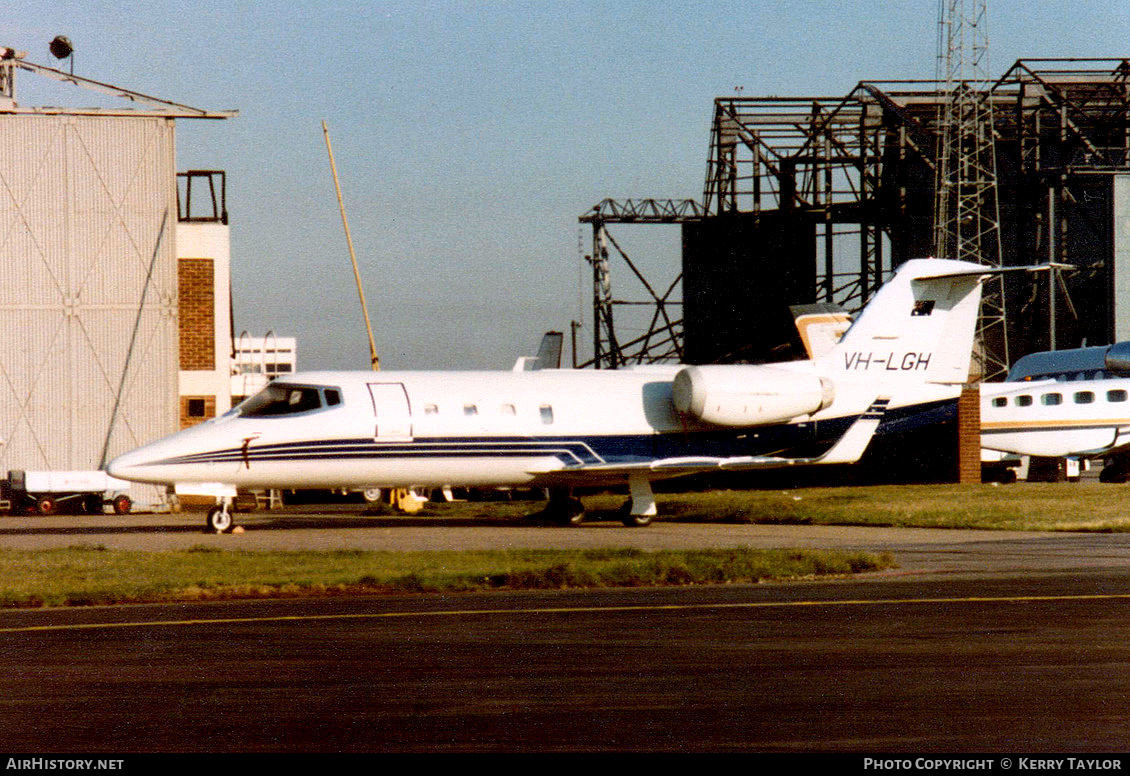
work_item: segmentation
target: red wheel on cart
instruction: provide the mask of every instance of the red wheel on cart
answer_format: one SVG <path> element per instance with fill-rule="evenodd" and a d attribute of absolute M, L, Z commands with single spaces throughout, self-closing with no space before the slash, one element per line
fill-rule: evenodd
<path fill-rule="evenodd" d="M 132 505 L 131 499 L 125 495 L 119 495 L 113 499 L 112 505 L 115 514 L 122 515 L 127 514 L 130 512 Z"/>
<path fill-rule="evenodd" d="M 36 503 L 38 512 L 42 515 L 55 515 L 58 509 L 58 505 L 54 498 L 45 496 L 38 499 Z"/>

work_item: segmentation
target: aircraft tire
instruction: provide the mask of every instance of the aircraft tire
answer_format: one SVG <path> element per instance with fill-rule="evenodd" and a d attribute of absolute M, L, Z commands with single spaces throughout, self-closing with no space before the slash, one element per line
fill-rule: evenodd
<path fill-rule="evenodd" d="M 628 514 L 622 517 L 623 524 L 628 527 L 645 527 L 651 524 L 653 519 L 651 515 L 634 515 Z"/>
<path fill-rule="evenodd" d="M 1099 479 L 1101 483 L 1112 483 L 1121 484 L 1127 481 L 1127 472 L 1119 466 L 1109 464 L 1100 471 Z"/>
<path fill-rule="evenodd" d="M 632 515 L 631 510 L 633 501 L 630 498 L 618 508 L 617 515 L 623 524 L 628 527 L 645 527 L 651 524 L 653 520 L 653 516 L 649 515 Z"/>
<path fill-rule="evenodd" d="M 565 527 L 582 525 L 585 518 L 585 510 L 583 502 L 578 498 L 574 497 L 569 489 L 551 489 L 549 493 L 549 500 L 544 510 L 539 514 L 553 523 Z"/>
<path fill-rule="evenodd" d="M 578 526 L 584 522 L 585 518 L 585 512 L 583 504 L 580 500 L 569 496 L 568 498 L 562 499 L 560 503 L 555 505 L 557 513 L 555 517 L 558 524 L 565 527 Z"/>
<path fill-rule="evenodd" d="M 208 511 L 206 519 L 206 529 L 217 534 L 230 532 L 234 523 L 230 511 L 226 510 L 221 506 L 214 506 Z"/>
<path fill-rule="evenodd" d="M 574 513 L 572 512 L 564 512 L 558 516 L 558 523 L 562 526 L 567 527 L 580 525 L 584 522 L 585 516 L 584 511 Z"/>

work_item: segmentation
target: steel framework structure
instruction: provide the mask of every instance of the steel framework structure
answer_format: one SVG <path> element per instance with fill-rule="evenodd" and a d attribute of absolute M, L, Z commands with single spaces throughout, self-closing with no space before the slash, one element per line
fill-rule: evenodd
<path fill-rule="evenodd" d="M 844 97 L 718 97 L 714 102 L 707 172 L 701 200 L 605 200 L 579 218 L 592 227 L 594 355 L 584 366 L 611 367 L 642 361 L 700 358 L 683 349 L 684 331 L 706 325 L 691 314 L 673 315 L 684 272 L 698 257 L 684 254 L 683 270 L 673 287 L 657 290 L 619 248 L 607 227 L 621 223 L 700 224 L 740 214 L 755 225 L 773 215 L 795 226 L 800 240 L 815 239 L 815 279 L 802 302 L 831 302 L 855 311 L 864 305 L 894 267 L 909 258 L 952 253 L 938 250 L 935 215 L 947 109 L 953 90 L 940 80 L 862 81 Z M 1000 78 L 979 88 L 954 77 L 950 83 L 991 119 L 991 148 L 981 146 L 976 155 L 994 157 L 998 216 L 989 215 L 989 228 L 978 228 L 998 243 L 1003 266 L 1073 264 L 1075 272 L 1013 278 L 1005 283 L 999 307 L 1007 310 L 1007 355 L 1013 359 L 1035 350 L 1114 342 L 1116 316 L 1130 319 L 1129 304 L 1116 296 L 1115 220 L 1130 215 L 1115 193 L 1114 181 L 1130 174 L 1130 58 L 1018 59 Z M 656 312 L 651 330 L 630 342 L 618 341 L 612 311 L 620 304 L 647 304 Z M 648 293 L 646 302 L 625 302 L 612 296 L 613 254 L 617 250 Z M 772 271 L 785 272 L 808 257 L 781 253 Z M 986 201 L 983 175 L 978 193 L 966 201 Z M 984 119 L 966 123 L 985 128 Z"/>
<path fill-rule="evenodd" d="M 806 229 L 815 228 L 818 261 L 811 299 L 858 309 L 880 285 L 887 271 L 910 257 L 935 255 L 934 211 L 939 170 L 939 145 L 950 95 L 939 81 L 860 82 L 846 97 L 725 97 L 716 99 L 703 203 L 704 219 L 744 213 L 756 220 L 770 212 L 786 213 Z M 1113 207 L 1111 177 L 1130 172 L 1130 60 L 1122 59 L 1018 60 L 1000 79 L 969 95 L 992 114 L 992 150 L 999 165 L 997 184 L 1002 214 L 994 229 L 1002 242 L 1001 263 L 1012 266 L 1055 261 L 1079 266 L 1081 271 L 1037 289 L 1027 277 L 1009 283 L 1009 340 L 1019 342 L 1013 357 L 1041 348 L 1108 341 L 1113 337 L 1112 256 L 1109 244 Z M 1093 317 L 1050 328 L 1049 318 L 1071 312 L 1070 297 L 1087 299 Z M 782 255 L 782 272 L 794 258 Z M 683 326 L 698 325 L 687 316 Z"/>
<path fill-rule="evenodd" d="M 608 228 L 610 224 L 679 224 L 702 218 L 703 207 L 694 199 L 646 199 L 621 200 L 605 199 L 579 218 L 592 227 L 592 251 L 586 258 L 592 268 L 593 306 L 593 357 L 578 364 L 574 345 L 574 365 L 579 367 L 614 368 L 633 364 L 683 360 L 682 322 L 677 295 L 682 279 L 682 272 L 662 291 L 657 290 L 617 242 Z M 614 311 L 617 306 L 650 307 L 651 319 L 645 334 L 621 343 L 616 331 Z M 610 247 L 631 272 L 648 296 L 646 300 L 615 299 L 612 293 Z"/>

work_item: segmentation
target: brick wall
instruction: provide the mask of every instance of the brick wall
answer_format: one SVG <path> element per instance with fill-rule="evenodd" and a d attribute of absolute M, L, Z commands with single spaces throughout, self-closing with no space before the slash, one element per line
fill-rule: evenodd
<path fill-rule="evenodd" d="M 183 429 L 197 424 L 216 415 L 216 398 L 212 396 L 180 396 L 180 428 Z"/>
<path fill-rule="evenodd" d="M 980 436 L 980 391 L 977 385 L 963 387 L 958 404 L 958 458 L 960 483 L 981 483 Z"/>
<path fill-rule="evenodd" d="M 180 370 L 213 370 L 215 366 L 215 323 L 214 264 L 212 259 L 181 258 L 178 262 L 179 330 Z"/>

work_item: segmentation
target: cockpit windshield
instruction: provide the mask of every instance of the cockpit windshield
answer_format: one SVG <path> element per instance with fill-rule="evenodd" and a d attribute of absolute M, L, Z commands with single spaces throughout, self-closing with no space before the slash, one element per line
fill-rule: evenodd
<path fill-rule="evenodd" d="M 243 417 L 268 417 L 298 414 L 320 409 L 340 402 L 338 389 L 296 385 L 275 382 L 270 384 L 260 392 L 250 397 L 235 408 L 234 412 Z"/>

